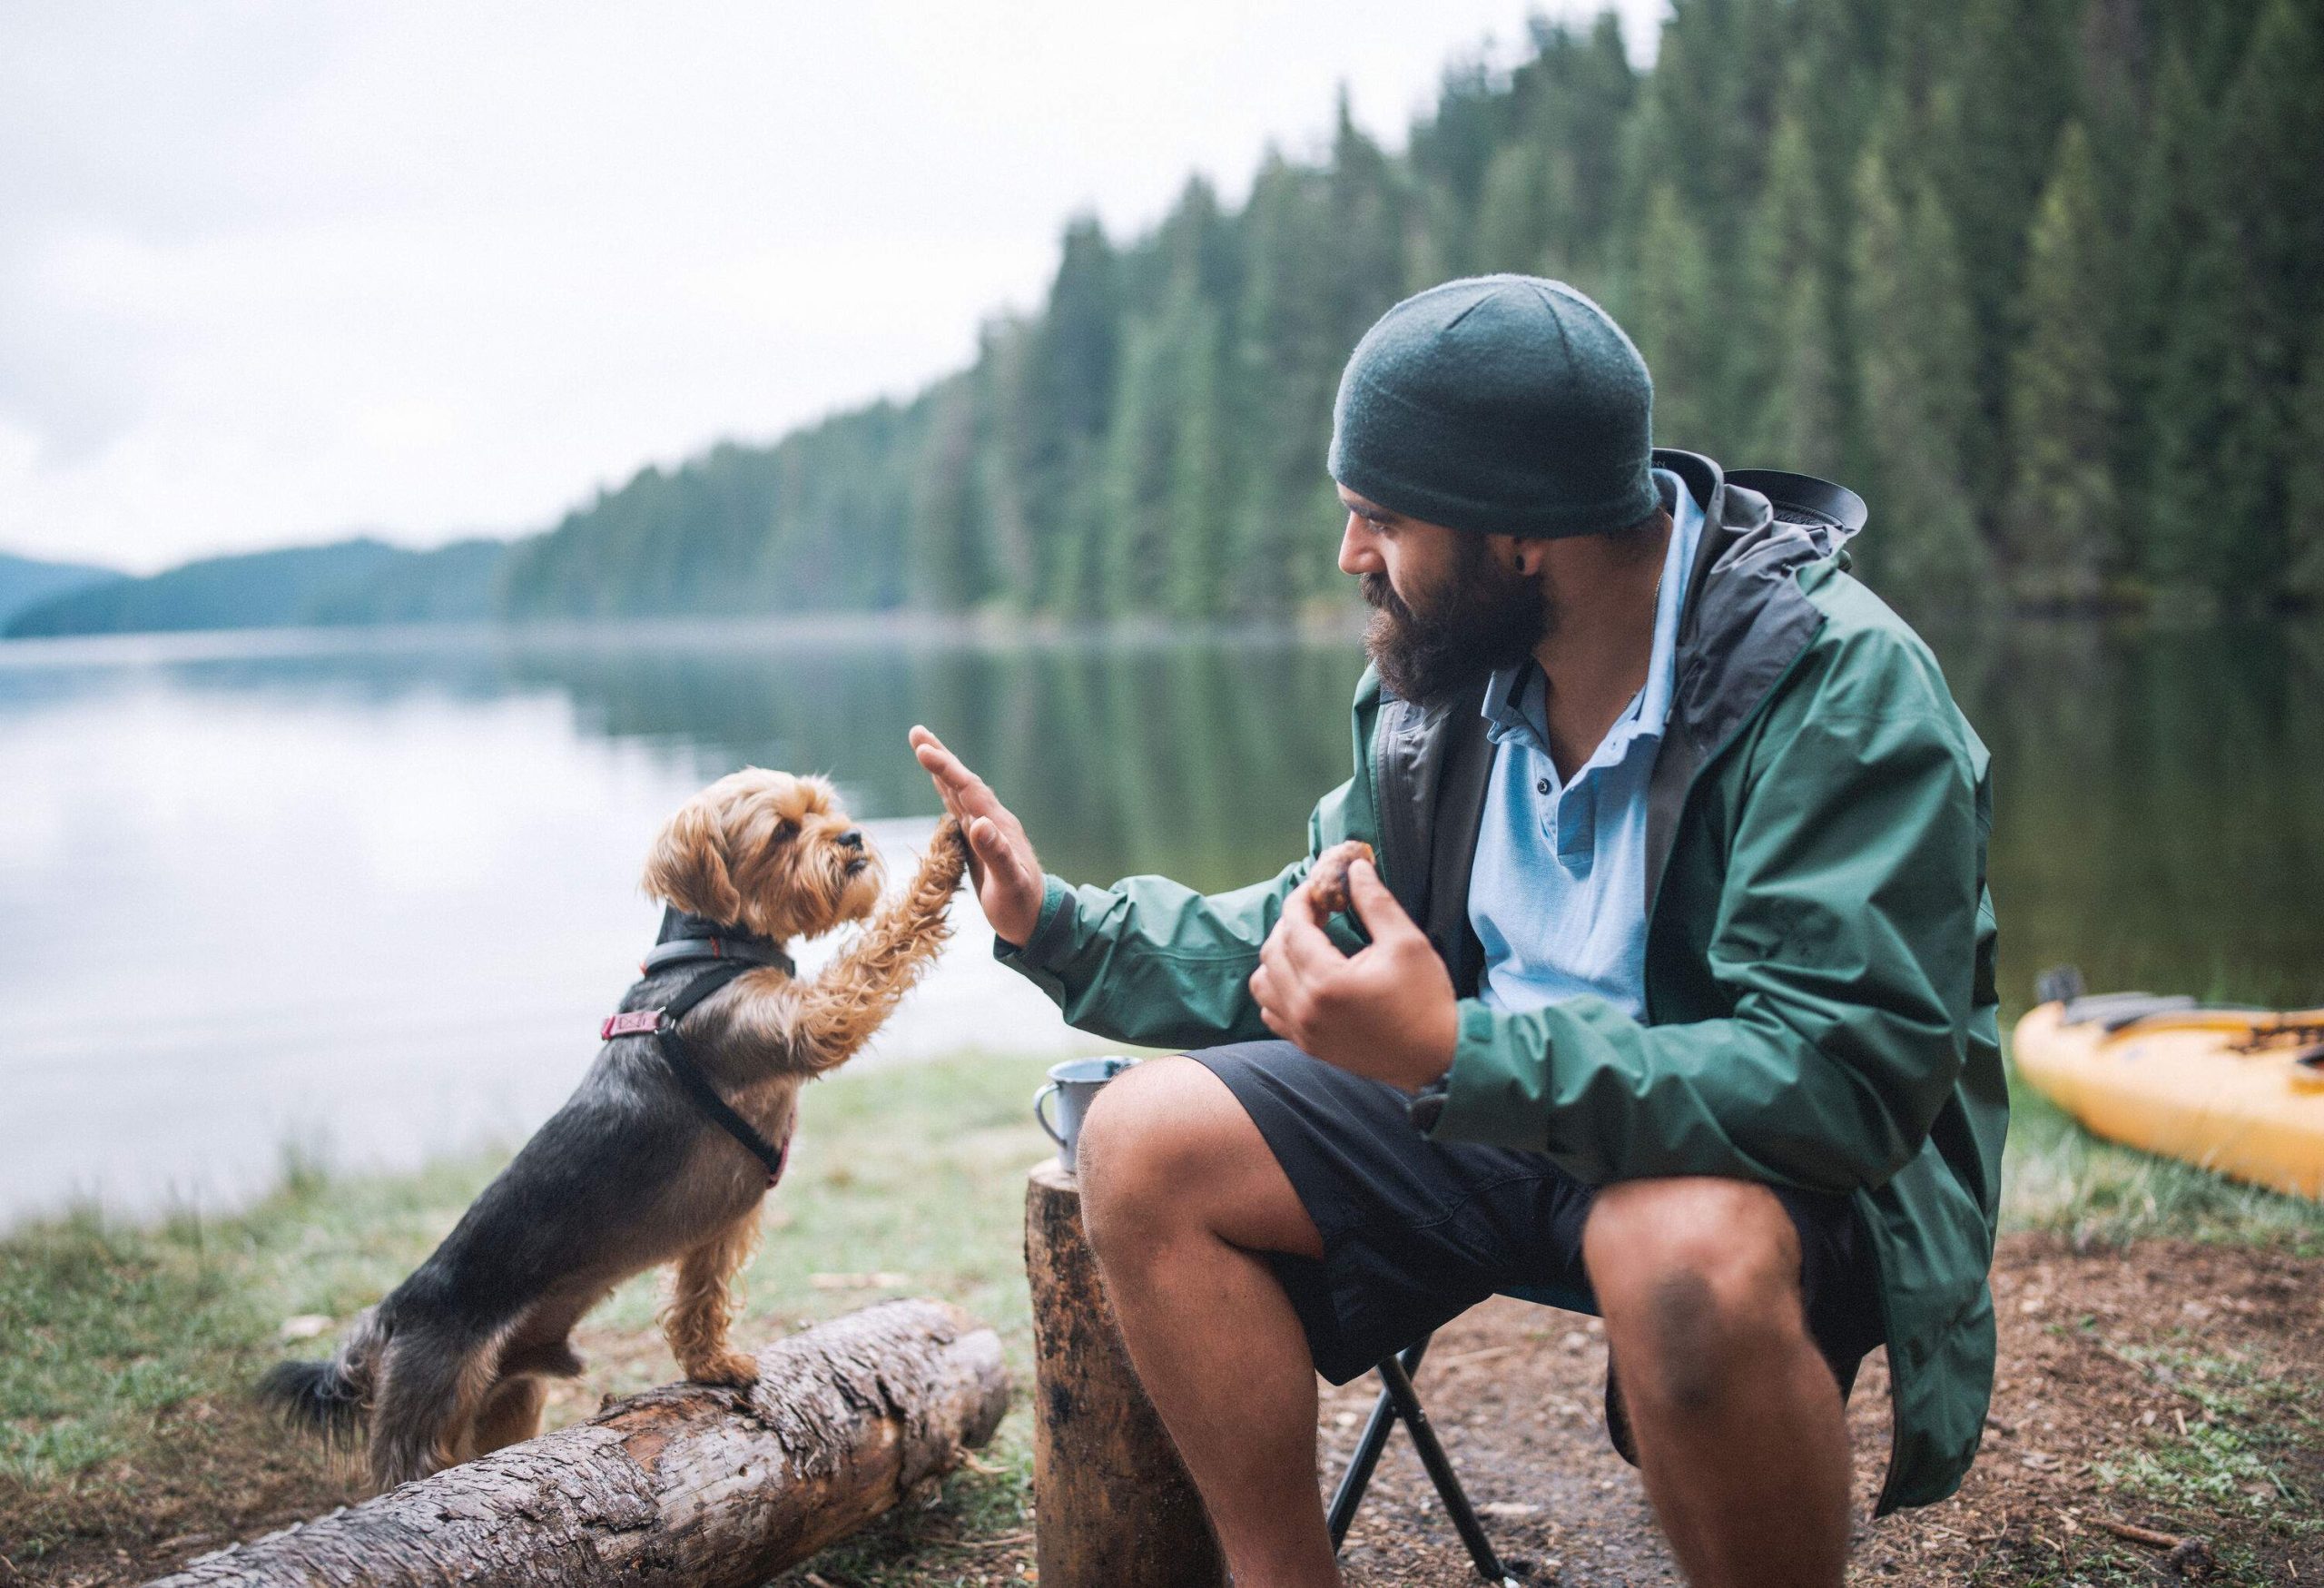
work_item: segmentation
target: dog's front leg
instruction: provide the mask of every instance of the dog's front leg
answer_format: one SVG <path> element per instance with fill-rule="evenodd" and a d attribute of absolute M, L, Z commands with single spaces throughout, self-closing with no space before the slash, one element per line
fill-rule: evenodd
<path fill-rule="evenodd" d="M 756 1359 L 729 1347 L 729 1330 L 742 1306 L 735 1281 L 758 1238 L 758 1208 L 755 1201 L 746 1212 L 681 1256 L 671 1298 L 660 1317 L 665 1335 L 682 1369 L 692 1382 L 747 1387 L 758 1377 Z"/>
<path fill-rule="evenodd" d="M 813 982 L 799 989 L 793 1031 L 797 1064 L 812 1073 L 835 1067 L 852 1056 L 888 1017 L 949 934 L 946 910 L 966 868 L 967 843 L 956 818 L 941 821 L 914 878 L 901 897 L 868 923 L 862 936 Z"/>

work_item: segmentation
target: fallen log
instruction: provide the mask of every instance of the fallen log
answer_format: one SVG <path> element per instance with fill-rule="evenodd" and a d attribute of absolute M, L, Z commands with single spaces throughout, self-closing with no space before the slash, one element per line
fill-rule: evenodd
<path fill-rule="evenodd" d="M 786 1337 L 759 1352 L 760 1378 L 748 1391 L 673 1385 L 608 1406 L 593 1420 L 525 1442 L 301 1524 L 196 1559 L 152 1588 L 329 1584 L 340 1588 L 685 1583 L 691 1588 L 749 1588 L 860 1528 L 989 1440 L 1008 1406 L 1009 1382 L 997 1334 L 946 1303 L 907 1299 L 876 1306 Z"/>

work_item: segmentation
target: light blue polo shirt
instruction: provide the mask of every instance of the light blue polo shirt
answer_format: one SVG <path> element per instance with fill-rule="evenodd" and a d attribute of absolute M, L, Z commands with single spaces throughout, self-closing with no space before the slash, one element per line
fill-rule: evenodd
<path fill-rule="evenodd" d="M 1521 1011 L 1589 992 L 1637 1017 L 1644 1016 L 1645 887 L 1648 786 L 1671 705 L 1676 643 L 1687 584 L 1702 526 L 1702 511 L 1673 471 L 1656 469 L 1653 478 L 1674 519 L 1657 603 L 1649 672 L 1640 692 L 1570 783 L 1561 783 L 1547 746 L 1546 680 L 1534 661 L 1492 675 L 1482 707 L 1495 751 L 1470 883 L 1468 914 L 1485 952 L 1481 1000 L 1493 1008 Z"/>

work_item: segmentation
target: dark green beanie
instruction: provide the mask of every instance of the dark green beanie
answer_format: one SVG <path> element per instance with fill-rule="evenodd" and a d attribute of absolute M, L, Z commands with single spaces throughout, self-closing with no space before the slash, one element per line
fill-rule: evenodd
<path fill-rule="evenodd" d="M 1625 333 L 1590 299 L 1558 281 L 1505 274 L 1450 281 L 1395 305 L 1364 335 L 1346 366 L 1338 390 L 1327 469 L 1350 491 L 1403 516 L 1477 532 L 1550 538 L 1612 531 L 1645 519 L 1660 503 L 1650 476 L 1651 382 L 1644 362 Z"/>

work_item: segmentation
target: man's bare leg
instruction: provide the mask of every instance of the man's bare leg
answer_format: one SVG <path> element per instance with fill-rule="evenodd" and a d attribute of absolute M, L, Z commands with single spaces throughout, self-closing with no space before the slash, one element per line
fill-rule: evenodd
<path fill-rule="evenodd" d="M 1584 1258 L 1603 1313 L 1649 1499 L 1694 1588 L 1837 1588 L 1843 1582 L 1849 1534 L 1849 1453 L 1841 1397 L 1833 1374 L 1807 1332 L 1798 1280 L 1800 1258 L 1797 1231 L 1779 1200 L 1763 1186 L 1715 1179 L 1676 1179 L 1618 1183 L 1600 1192 L 1584 1231 Z"/>
<path fill-rule="evenodd" d="M 1201 1492 L 1238 1588 L 1335 1588 L 1340 1582 L 1315 1479 L 1317 1406 L 1314 1365 L 1295 1311 L 1260 1251 L 1321 1257 L 1321 1238 L 1253 1122 L 1223 1082 L 1193 1060 L 1177 1057 L 1147 1061 L 1099 1093 L 1077 1143 L 1085 1222 L 1133 1364 Z"/>

